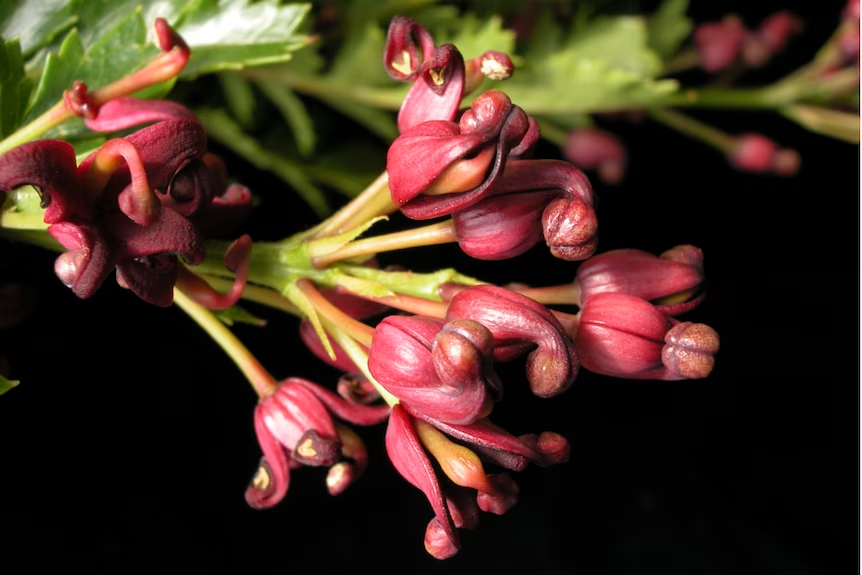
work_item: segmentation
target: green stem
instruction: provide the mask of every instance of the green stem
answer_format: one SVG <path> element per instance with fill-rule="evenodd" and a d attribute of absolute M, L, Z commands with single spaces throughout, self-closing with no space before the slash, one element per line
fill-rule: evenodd
<path fill-rule="evenodd" d="M 398 403 L 398 399 L 394 396 L 373 378 L 368 368 L 368 353 L 352 338 L 347 334 L 339 329 L 337 325 L 333 325 L 325 318 L 321 318 L 323 325 L 362 373 L 375 388 L 380 396 L 389 406 L 393 406 Z"/>
<path fill-rule="evenodd" d="M 203 328 L 234 362 L 247 378 L 261 400 L 271 395 L 277 387 L 276 381 L 265 369 L 256 358 L 228 328 L 216 318 L 214 314 L 191 299 L 178 289 L 174 289 L 174 302 Z"/>
<path fill-rule="evenodd" d="M 336 235 L 359 226 L 373 218 L 390 214 L 398 210 L 397 205 L 392 202 L 388 185 L 388 173 L 384 172 L 377 178 L 361 193 L 321 224 L 313 229 L 309 239 L 325 237 Z"/>
<path fill-rule="evenodd" d="M 786 102 L 779 98 L 768 88 L 740 89 L 702 88 L 704 89 L 686 89 L 669 95 L 661 100 L 663 106 L 670 107 L 701 107 L 724 108 L 741 108 L 756 109 L 773 108 Z"/>
<path fill-rule="evenodd" d="M 267 306 L 293 315 L 301 319 L 306 316 L 293 304 L 284 296 L 272 289 L 265 287 L 247 284 L 243 290 L 242 299 Z M 202 276 L 213 288 L 222 293 L 228 292 L 233 285 L 233 281 L 225 278 L 211 275 L 203 274 Z"/>
<path fill-rule="evenodd" d="M 371 343 L 375 329 L 363 323 L 347 314 L 324 297 L 317 289 L 312 282 L 306 279 L 299 279 L 296 284 L 300 291 L 304 293 L 321 317 L 326 319 L 332 324 L 355 340 L 368 347 Z"/>
<path fill-rule="evenodd" d="M 354 241 L 347 244 L 340 249 L 321 256 L 314 257 L 312 261 L 315 267 L 322 269 L 337 261 L 364 255 L 372 255 L 383 252 L 400 250 L 409 248 L 444 244 L 457 242 L 458 239 L 453 220 L 449 220 L 426 226 Z"/>
<path fill-rule="evenodd" d="M 780 109 L 783 115 L 811 131 L 825 135 L 851 143 L 858 144 L 860 140 L 860 116 L 857 114 L 828 109 L 820 107 L 801 104 L 797 104 Z"/>
<path fill-rule="evenodd" d="M 574 283 L 570 283 L 553 286 L 522 288 L 520 289 L 516 288 L 513 290 L 544 305 L 581 305 L 580 299 L 581 295 L 579 286 Z"/>
<path fill-rule="evenodd" d="M 75 114 L 66 106 L 64 101 L 62 100 L 34 120 L 19 129 L 0 142 L 0 155 L 23 144 L 38 138 L 50 130 L 75 116 Z"/>
<path fill-rule="evenodd" d="M 667 108 L 654 108 L 649 110 L 649 115 L 655 120 L 695 139 L 700 140 L 716 148 L 726 154 L 732 153 L 736 145 L 735 138 L 711 126 Z"/>
<path fill-rule="evenodd" d="M 50 226 L 43 221 L 44 212 L 27 212 L 5 211 L 0 214 L 0 227 L 7 229 L 28 230 L 36 230 L 45 231 Z"/>

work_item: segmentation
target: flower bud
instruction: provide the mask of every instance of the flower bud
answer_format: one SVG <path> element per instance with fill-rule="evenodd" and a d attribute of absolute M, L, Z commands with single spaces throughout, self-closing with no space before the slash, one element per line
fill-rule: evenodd
<path fill-rule="evenodd" d="M 550 160 L 510 160 L 503 175 L 488 191 L 488 197 L 453 214 L 453 219 L 461 248 L 471 256 L 481 259 L 504 259 L 526 252 L 543 237 L 553 255 L 569 261 L 588 258 L 595 251 L 597 240 L 597 222 L 593 206 L 593 193 L 589 182 L 581 171 L 566 162 Z"/>
<path fill-rule="evenodd" d="M 746 35 L 742 48 L 742 57 L 746 64 L 753 67 L 758 67 L 763 65 L 770 59 L 784 49 L 790 37 L 801 32 L 804 27 L 804 22 L 789 12 L 785 10 L 774 13 L 763 21 L 755 32 Z"/>
<path fill-rule="evenodd" d="M 488 492 L 479 491 L 477 495 L 477 504 L 482 511 L 493 513 L 497 515 L 502 515 L 512 508 L 517 502 L 517 497 L 519 493 L 519 485 L 506 473 L 488 475 L 493 488 Z"/>
<path fill-rule="evenodd" d="M 718 349 L 718 336 L 712 329 L 701 324 L 680 323 L 675 328 L 672 321 L 647 301 L 631 295 L 619 293 L 599 293 L 588 299 L 580 312 L 575 344 L 583 366 L 593 372 L 620 378 L 674 380 L 706 377 L 712 369 L 713 355 Z"/>
<path fill-rule="evenodd" d="M 590 297 L 600 293 L 624 293 L 650 301 L 665 313 L 671 313 L 663 307 L 670 308 L 674 314 L 687 311 L 697 305 L 702 298 L 692 298 L 698 291 L 704 279 L 703 270 L 703 255 L 700 249 L 689 245 L 675 247 L 658 257 L 642 250 L 628 249 L 615 250 L 594 256 L 581 264 L 575 277 L 575 287 L 579 294 L 579 305 L 583 306 Z"/>
<path fill-rule="evenodd" d="M 707 377 L 711 372 L 714 366 L 715 356 L 719 349 L 719 336 L 712 328 L 703 324 L 686 322 L 675 325 L 665 336 L 665 345 L 662 352 L 662 359 L 664 364 L 672 374 L 680 378 L 691 379 L 698 379 Z"/>
<path fill-rule="evenodd" d="M 544 467 L 567 462 L 569 458 L 571 449 L 568 440 L 562 435 L 552 432 L 544 432 L 538 435 L 534 434 L 521 435 L 519 439 L 538 453 L 541 457 L 535 462 L 539 465 Z"/>
<path fill-rule="evenodd" d="M 730 164 L 738 170 L 756 173 L 772 173 L 782 176 L 791 176 L 796 174 L 800 165 L 800 159 L 798 153 L 791 149 L 781 149 L 771 140 L 759 134 L 751 133 L 740 135 L 737 140 L 737 145 L 729 157 Z"/>
<path fill-rule="evenodd" d="M 622 143 L 616 136 L 609 132 L 598 128 L 585 128 L 570 131 L 562 150 L 563 157 L 581 169 L 598 171 L 599 178 L 606 184 L 615 185 L 621 182 L 624 176 L 627 162 L 627 153 Z"/>
<path fill-rule="evenodd" d="M 723 70 L 734 62 L 739 54 L 746 35 L 746 30 L 741 20 L 736 15 L 728 15 L 720 22 L 705 23 L 698 26 L 694 33 L 694 40 L 700 56 L 701 66 L 706 72 L 713 73 Z"/>
<path fill-rule="evenodd" d="M 576 378 L 579 364 L 572 342 L 559 322 L 547 308 L 527 297 L 498 286 L 480 285 L 463 290 L 452 297 L 446 316 L 448 320 L 461 319 L 470 319 L 481 323 L 493 334 L 495 351 L 502 349 L 504 354 L 511 358 L 506 351 L 513 349 L 524 351 L 532 347 L 527 360 L 527 375 L 533 393 L 541 397 L 551 397 L 565 391 Z"/>

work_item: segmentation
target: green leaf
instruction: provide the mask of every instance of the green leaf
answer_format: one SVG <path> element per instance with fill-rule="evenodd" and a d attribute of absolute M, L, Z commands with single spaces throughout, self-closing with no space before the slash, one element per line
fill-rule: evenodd
<path fill-rule="evenodd" d="M 300 164 L 265 148 L 251 136 L 245 133 L 239 125 L 222 110 L 212 109 L 199 109 L 195 112 L 211 138 L 221 143 L 260 169 L 271 171 L 294 188 L 297 193 L 305 200 L 318 216 L 325 217 L 330 211 L 323 194 L 311 181 Z"/>
<path fill-rule="evenodd" d="M 260 327 L 264 327 L 268 321 L 257 317 L 238 305 L 234 305 L 224 310 L 214 310 L 213 314 L 227 326 L 231 326 L 235 323 L 241 323 L 253 325 Z"/>
<path fill-rule="evenodd" d="M 538 41 L 532 44 L 525 56 L 526 65 L 501 87 L 514 101 L 532 114 L 554 116 L 614 109 L 638 108 L 660 101 L 663 96 L 676 90 L 678 86 L 675 81 L 654 79 L 661 69 L 661 59 L 648 47 L 646 25 L 642 18 L 628 16 L 604 17 L 580 23 L 566 40 L 556 22 L 547 16 L 540 21 L 534 34 Z"/>
<path fill-rule="evenodd" d="M 688 6 L 688 0 L 664 0 L 659 8 L 651 19 L 648 27 L 649 47 L 664 59 L 671 57 L 689 35 L 692 29 L 692 21 L 685 16 Z"/>
<path fill-rule="evenodd" d="M 18 39 L 4 40 L 0 37 L 0 139 L 10 134 L 19 126 L 24 114 L 31 84 L 25 79 L 25 75 L 21 49 Z"/>
<path fill-rule="evenodd" d="M 17 0 L 3 0 L 0 4 L 0 35 L 6 38 L 19 37 L 24 58 L 28 59 L 39 49 L 53 42 L 63 33 L 72 27 L 78 20 L 76 13 L 80 3 L 67 0 L 41 0 L 37 1 Z"/>
<path fill-rule="evenodd" d="M 43 113 L 63 97 L 63 93 L 77 79 L 92 87 L 100 87 L 115 81 L 136 70 L 159 52 L 146 41 L 146 31 L 140 9 L 130 14 L 102 36 L 86 50 L 77 31 L 73 29 L 65 38 L 58 53 L 48 55 L 45 69 L 35 93 L 33 102 L 25 120 L 30 121 Z M 83 124 L 73 125 L 61 134 L 80 133 L 83 129 Z"/>
<path fill-rule="evenodd" d="M 0 376 L 0 395 L 1 395 L 7 392 L 11 389 L 19 385 L 19 381 L 12 380 L 8 380 L 8 379 L 1 375 Z"/>
<path fill-rule="evenodd" d="M 194 9 L 176 28 L 192 49 L 192 57 L 181 77 L 192 77 L 205 73 L 228 69 L 241 69 L 245 67 L 289 61 L 292 52 L 310 43 L 309 37 L 299 33 L 299 29 L 310 9 L 310 4 L 291 4 L 283 5 L 277 0 L 261 0 L 254 2 L 247 0 L 198 0 Z"/>

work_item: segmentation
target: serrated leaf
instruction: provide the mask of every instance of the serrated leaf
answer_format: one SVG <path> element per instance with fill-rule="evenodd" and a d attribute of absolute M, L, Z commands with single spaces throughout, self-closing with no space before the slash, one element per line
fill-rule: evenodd
<path fill-rule="evenodd" d="M 682 43 L 690 35 L 692 28 L 692 21 L 685 15 L 688 8 L 688 0 L 664 0 L 649 22 L 648 29 L 649 47 L 661 57 L 666 59 L 673 55 Z"/>
<path fill-rule="evenodd" d="M 241 323 L 253 325 L 260 327 L 264 327 L 268 321 L 257 317 L 238 305 L 234 305 L 224 310 L 214 310 L 213 314 L 226 325 L 231 326 L 237 323 Z"/>
<path fill-rule="evenodd" d="M 541 19 L 534 34 L 539 39 L 525 55 L 526 66 L 505 83 L 504 89 L 514 102 L 535 115 L 564 115 L 613 109 L 641 107 L 660 100 L 663 96 L 676 90 L 678 86 L 675 81 L 654 79 L 661 69 L 661 60 L 648 48 L 645 22 L 640 17 L 621 16 L 617 17 L 604 17 L 580 23 L 570 37 L 566 39 L 557 24 L 549 16 Z"/>
<path fill-rule="evenodd" d="M 11 133 L 19 126 L 24 114 L 31 84 L 26 80 L 21 49 L 18 39 L 4 40 L 0 37 L 0 140 Z"/>
<path fill-rule="evenodd" d="M 63 33 L 72 27 L 79 20 L 76 12 L 79 7 L 79 2 L 69 2 L 69 0 L 41 0 L 37 1 L 17 0 L 3 0 L 0 4 L 0 36 L 7 38 L 18 36 L 21 44 L 21 49 L 25 59 L 29 58 L 39 49 L 53 42 Z"/>
<path fill-rule="evenodd" d="M 25 121 L 29 121 L 39 116 L 62 98 L 63 92 L 69 88 L 75 80 L 79 80 L 93 87 L 100 87 L 117 80 L 138 69 L 158 52 L 155 47 L 146 42 L 146 31 L 140 11 L 135 11 L 102 36 L 86 50 L 77 31 L 73 29 L 65 38 L 58 53 L 49 55 L 46 61 L 45 70 L 34 95 L 34 99 Z"/>
<path fill-rule="evenodd" d="M 265 148 L 251 136 L 245 133 L 239 125 L 222 110 L 210 109 L 199 109 L 195 112 L 211 138 L 221 143 L 260 169 L 271 171 L 294 189 L 320 217 L 326 216 L 330 210 L 323 194 L 311 181 L 300 164 Z"/>
<path fill-rule="evenodd" d="M 306 158 L 314 152 L 316 140 L 313 121 L 300 98 L 291 89 L 269 82 L 260 82 L 256 85 L 268 99 L 279 111 L 291 130 L 299 153 Z"/>
<path fill-rule="evenodd" d="M 15 380 L 10 380 L 1 375 L 0 376 L 0 395 L 1 395 L 18 386 L 20 382 Z"/>

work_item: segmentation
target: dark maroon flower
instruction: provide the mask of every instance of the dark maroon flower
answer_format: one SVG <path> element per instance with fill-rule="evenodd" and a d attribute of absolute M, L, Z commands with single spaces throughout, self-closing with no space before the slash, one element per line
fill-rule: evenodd
<path fill-rule="evenodd" d="M 555 160 L 511 160 L 502 176 L 485 192 L 483 200 L 454 212 L 453 219 L 461 249 L 473 258 L 490 260 L 510 258 L 525 252 L 544 238 L 553 256 L 571 261 L 586 259 L 594 253 L 597 245 L 597 224 L 592 187 L 582 172 L 567 162 Z"/>
<path fill-rule="evenodd" d="M 356 478 L 365 467 L 365 448 L 357 444 L 358 438 L 347 429 L 334 421 L 333 416 L 358 425 L 371 425 L 382 422 L 389 414 L 388 406 L 366 406 L 349 403 L 342 398 L 311 382 L 300 378 L 289 378 L 278 385 L 273 394 L 261 400 L 255 409 L 254 417 L 255 429 L 263 454 L 259 467 L 246 492 L 246 500 L 251 507 L 261 509 L 272 507 L 282 500 L 289 488 L 290 468 L 302 465 L 317 466 L 335 466 L 343 455 L 352 459 L 361 469 L 349 470 L 340 465 L 327 479 L 329 490 L 339 493 L 347 486 L 345 479 Z"/>
<path fill-rule="evenodd" d="M 451 121 L 455 118 L 465 92 L 465 67 L 462 55 L 452 44 L 446 44 L 435 49 L 432 55 L 423 63 L 418 76 L 402 102 L 397 119 L 399 132 L 403 133 L 424 122 L 434 120 Z"/>
<path fill-rule="evenodd" d="M 435 49 L 434 40 L 428 31 L 414 20 L 410 18 L 396 15 L 392 18 L 387 34 L 383 57 L 384 68 L 393 79 L 399 81 L 412 81 L 416 79 L 422 65 L 433 53 Z"/>
<path fill-rule="evenodd" d="M 528 297 L 498 286 L 480 285 L 467 288 L 452 296 L 446 316 L 447 320 L 470 319 L 483 325 L 492 333 L 495 359 L 504 361 L 529 352 L 527 360 L 527 375 L 533 393 L 541 397 L 550 397 L 563 392 L 573 383 L 577 375 L 579 364 L 573 343 L 563 327 L 550 310 Z"/>
<path fill-rule="evenodd" d="M 387 168 L 392 199 L 406 216 L 415 219 L 428 219 L 450 214 L 479 201 L 501 173 L 507 158 L 514 149 L 526 149 L 532 142 L 526 140 L 538 137 L 538 131 L 521 109 L 513 104 L 504 93 L 491 89 L 475 99 L 470 109 L 463 114 L 458 123 L 441 120 L 423 122 L 403 133 L 391 145 L 387 155 Z"/>

